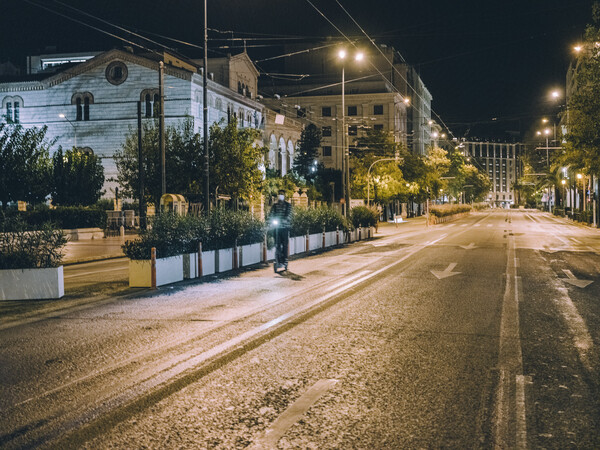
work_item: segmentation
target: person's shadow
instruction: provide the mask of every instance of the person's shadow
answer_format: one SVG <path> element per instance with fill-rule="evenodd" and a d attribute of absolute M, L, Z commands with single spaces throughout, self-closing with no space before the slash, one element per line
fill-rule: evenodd
<path fill-rule="evenodd" d="M 285 271 L 280 271 L 276 272 L 276 275 L 278 275 L 282 277 L 291 279 L 293 281 L 300 281 L 305 278 L 304 277 L 300 275 L 294 273 L 288 270 L 283 270 Z"/>

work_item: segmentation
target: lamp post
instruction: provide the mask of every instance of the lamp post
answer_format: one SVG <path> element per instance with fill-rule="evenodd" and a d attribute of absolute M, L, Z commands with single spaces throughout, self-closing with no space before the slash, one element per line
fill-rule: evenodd
<path fill-rule="evenodd" d="M 77 148 L 77 130 L 74 124 L 67 118 L 65 114 L 61 113 L 60 112 L 59 117 L 65 120 L 73 127 L 74 131 L 74 148 Z"/>
<path fill-rule="evenodd" d="M 338 57 L 342 62 L 342 82 L 341 86 L 342 94 L 342 173 L 342 184 L 345 200 L 344 215 L 348 217 L 350 198 L 350 188 L 349 165 L 349 152 L 346 147 L 346 130 L 345 117 L 346 113 L 345 106 L 345 62 L 347 55 L 348 57 L 346 50 L 342 49 L 338 51 Z M 355 61 L 359 62 L 364 59 L 364 54 L 358 51 L 355 55 Z"/>

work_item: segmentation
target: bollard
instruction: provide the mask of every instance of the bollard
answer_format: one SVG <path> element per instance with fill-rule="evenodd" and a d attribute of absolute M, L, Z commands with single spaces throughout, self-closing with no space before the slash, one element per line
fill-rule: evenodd
<path fill-rule="evenodd" d="M 265 265 L 267 262 L 267 235 L 265 234 L 262 251 L 262 261 Z"/>
<path fill-rule="evenodd" d="M 305 238 L 306 246 L 306 251 L 308 254 L 309 250 L 309 242 L 310 244 L 309 237 L 309 232 L 307 229 L 306 236 L 306 240 Z"/>
<path fill-rule="evenodd" d="M 156 248 L 152 246 L 151 251 L 151 287 L 152 289 L 156 289 Z"/>
<path fill-rule="evenodd" d="M 361 241 L 362 239 L 362 226 L 363 225 L 359 224 L 359 228 L 358 241 Z"/>
<path fill-rule="evenodd" d="M 120 228 L 120 237 L 123 238 L 125 237 L 125 229 L 123 225 L 121 225 Z"/>
<path fill-rule="evenodd" d="M 234 243 L 234 245 L 232 257 L 232 266 L 233 270 L 239 269 L 238 268 L 238 251 L 237 238 Z"/>
<path fill-rule="evenodd" d="M 339 246 L 340 241 L 339 236 L 339 226 L 336 226 L 336 246 Z"/>
<path fill-rule="evenodd" d="M 326 247 L 326 235 L 325 228 L 323 228 L 322 237 L 322 248 L 325 249 Z"/>
<path fill-rule="evenodd" d="M 197 269 L 198 277 L 202 277 L 203 276 L 202 257 L 202 242 L 199 242 L 198 249 L 198 256 Z"/>

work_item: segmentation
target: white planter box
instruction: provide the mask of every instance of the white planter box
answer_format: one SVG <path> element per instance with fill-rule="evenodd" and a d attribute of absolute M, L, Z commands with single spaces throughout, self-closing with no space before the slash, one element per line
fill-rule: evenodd
<path fill-rule="evenodd" d="M 292 241 L 293 243 L 294 254 L 304 253 L 306 250 L 306 236 L 297 236 L 290 239 L 290 248 L 292 248 Z"/>
<path fill-rule="evenodd" d="M 313 234 L 309 235 L 309 249 L 310 251 L 320 249 L 322 248 L 322 233 L 317 233 L 319 234 Z"/>
<path fill-rule="evenodd" d="M 186 254 L 183 254 L 183 275 L 184 279 L 196 278 L 199 276 L 198 271 L 198 253 L 190 253 Z"/>
<path fill-rule="evenodd" d="M 60 298 L 64 296 L 64 286 L 63 265 L 55 268 L 13 269 L 0 270 L 0 300 L 22 300 L 55 299 Z"/>
<path fill-rule="evenodd" d="M 68 229 L 62 230 L 70 241 L 88 240 L 97 239 L 104 239 L 104 231 L 100 228 L 80 228 L 78 229 Z"/>
<path fill-rule="evenodd" d="M 184 271 L 183 270 L 183 254 L 166 258 L 158 258 L 156 261 L 156 285 L 159 286 L 172 283 L 183 280 Z M 151 287 L 151 260 L 129 260 L 129 287 Z"/>
<path fill-rule="evenodd" d="M 211 275 L 215 273 L 215 259 L 216 255 L 214 250 L 209 251 L 202 251 L 202 275 L 204 276 Z"/>
<path fill-rule="evenodd" d="M 325 232 L 325 243 L 326 247 L 336 246 L 336 236 L 337 232 L 335 231 Z"/>
<path fill-rule="evenodd" d="M 267 261 L 271 261 L 275 259 L 275 247 L 274 247 L 270 249 L 267 249 Z"/>
<path fill-rule="evenodd" d="M 239 259 L 238 259 L 240 267 L 242 267 L 257 264 L 261 262 L 262 254 L 262 243 L 256 243 L 239 247 Z"/>
<path fill-rule="evenodd" d="M 217 256 L 218 264 L 218 273 L 226 272 L 232 270 L 233 266 L 233 248 L 227 249 L 221 249 L 217 250 L 218 254 Z"/>

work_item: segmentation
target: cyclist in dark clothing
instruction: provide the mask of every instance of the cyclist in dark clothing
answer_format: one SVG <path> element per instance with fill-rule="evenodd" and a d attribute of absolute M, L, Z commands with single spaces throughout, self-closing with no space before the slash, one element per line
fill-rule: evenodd
<path fill-rule="evenodd" d="M 290 203 L 285 200 L 285 190 L 279 190 L 278 201 L 271 208 L 269 216 L 271 223 L 276 220 L 277 222 L 275 230 L 276 236 L 276 242 L 280 243 L 282 255 L 278 259 L 276 254 L 275 269 L 277 269 L 277 264 L 283 264 L 287 271 L 288 262 L 287 258 L 289 241 L 289 233 L 291 221 L 291 214 L 292 208 Z"/>

